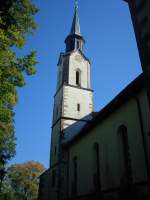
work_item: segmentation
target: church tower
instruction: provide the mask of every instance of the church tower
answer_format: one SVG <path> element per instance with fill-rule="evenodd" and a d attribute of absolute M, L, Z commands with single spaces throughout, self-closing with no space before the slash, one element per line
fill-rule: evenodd
<path fill-rule="evenodd" d="M 58 64 L 57 83 L 56 92 L 54 96 L 54 101 L 53 120 L 52 125 L 51 148 L 51 156 L 50 167 L 54 174 L 57 173 L 58 164 L 60 148 L 60 136 L 66 128 L 79 121 L 83 121 L 83 118 L 93 112 L 93 90 L 91 89 L 90 76 L 90 62 L 88 58 L 84 54 L 84 47 L 85 41 L 80 31 L 80 25 L 79 21 L 78 6 L 76 2 L 71 30 L 70 33 L 65 40 L 66 48 L 65 52 L 60 54 Z"/>

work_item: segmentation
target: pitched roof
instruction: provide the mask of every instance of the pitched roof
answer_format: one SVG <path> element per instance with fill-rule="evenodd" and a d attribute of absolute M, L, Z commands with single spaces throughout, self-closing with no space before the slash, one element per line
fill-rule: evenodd
<path fill-rule="evenodd" d="M 63 142 L 66 143 L 70 141 L 71 139 L 72 141 L 72 138 L 76 136 L 77 132 L 78 134 L 86 124 L 90 122 L 88 121 L 91 121 L 96 114 L 97 113 L 92 112 L 94 113 L 91 113 L 83 118 L 82 117 L 82 121 L 78 121 L 71 125 L 65 129 L 63 131 L 64 135 L 64 139 Z"/>
<path fill-rule="evenodd" d="M 134 97 L 136 93 L 140 91 L 143 87 L 144 89 L 145 83 L 143 74 L 141 74 L 134 80 L 122 91 L 108 104 L 101 110 L 87 123 L 82 128 L 79 132 L 77 132 L 71 137 L 67 140 L 67 143 L 64 139 L 63 145 L 64 143 L 64 147 L 67 147 L 71 145 L 77 141 L 77 140 L 85 135 L 94 127 L 101 122 L 107 117 L 114 111 L 119 108 L 123 104 L 132 97 Z"/>

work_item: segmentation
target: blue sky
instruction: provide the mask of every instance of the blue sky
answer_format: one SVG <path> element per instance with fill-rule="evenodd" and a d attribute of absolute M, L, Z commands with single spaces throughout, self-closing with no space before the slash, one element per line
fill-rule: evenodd
<path fill-rule="evenodd" d="M 34 0 L 35 4 L 39 7 L 40 11 L 35 18 L 38 24 L 38 28 L 33 35 L 28 36 L 27 45 L 19 52 L 18 50 L 19 55 L 27 53 L 34 48 L 37 52 L 38 65 L 37 66 L 38 71 L 37 74 L 31 77 L 26 77 L 27 84 L 24 88 L 18 89 L 19 101 L 15 109 L 15 120 L 17 143 L 17 152 L 16 156 L 10 163 L 21 163 L 30 160 L 37 160 L 44 164 L 47 168 L 49 163 L 50 142 L 51 126 L 53 106 L 53 96 L 55 92 L 56 84 L 57 60 L 58 62 L 59 53 L 64 51 L 65 47 L 64 42 L 65 38 L 70 30 L 73 16 L 74 0 Z M 91 61 L 91 75 L 92 87 L 94 90 L 94 97 L 95 111 L 99 111 L 103 107 L 137 76 L 141 73 L 141 69 L 133 29 L 129 12 L 127 5 L 123 0 L 79 0 L 79 13 L 80 17 L 81 31 L 86 41 L 85 50 L 85 54 Z"/>

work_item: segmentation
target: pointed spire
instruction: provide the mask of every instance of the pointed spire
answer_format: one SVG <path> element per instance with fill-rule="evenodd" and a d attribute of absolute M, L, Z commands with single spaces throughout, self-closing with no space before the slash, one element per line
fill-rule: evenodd
<path fill-rule="evenodd" d="M 75 7 L 74 16 L 71 29 L 70 35 L 74 35 L 75 34 L 81 36 L 80 27 L 79 17 L 78 10 L 78 2 L 79 1 L 75 0 Z"/>
<path fill-rule="evenodd" d="M 80 27 L 79 17 L 78 10 L 78 0 L 75 0 L 75 7 L 74 16 L 71 29 L 70 33 L 65 40 L 66 46 L 66 52 L 70 52 L 74 50 L 78 50 L 83 51 L 83 49 L 85 41 L 82 35 L 81 36 Z"/>

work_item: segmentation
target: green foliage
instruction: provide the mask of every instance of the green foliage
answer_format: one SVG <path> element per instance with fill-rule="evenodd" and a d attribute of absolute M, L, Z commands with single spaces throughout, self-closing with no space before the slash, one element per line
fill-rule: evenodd
<path fill-rule="evenodd" d="M 34 51 L 30 52 L 29 55 L 22 57 L 17 57 L 14 49 L 19 48 L 21 49 L 26 43 L 26 38 L 27 34 L 31 33 L 36 28 L 36 24 L 34 20 L 34 16 L 38 10 L 33 3 L 29 0 L 4 0 L 0 8 L 0 172 L 4 170 L 4 166 L 6 165 L 7 161 L 11 159 L 15 154 L 15 141 L 14 118 L 14 107 L 18 100 L 16 88 L 21 87 L 25 85 L 25 74 L 30 75 L 35 74 L 36 70 L 35 66 L 37 62 L 36 61 L 36 52 Z M 2 182 L 3 177 L 0 175 L 0 179 Z"/>
<path fill-rule="evenodd" d="M 28 162 L 21 164 L 15 164 L 8 168 L 7 176 L 6 176 L 4 182 L 3 180 L 3 185 L 2 190 L 1 199 L 6 200 L 37 200 L 38 193 L 39 177 L 41 173 L 45 170 L 43 165 L 38 162 L 28 161 L 30 162 Z"/>

